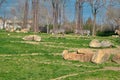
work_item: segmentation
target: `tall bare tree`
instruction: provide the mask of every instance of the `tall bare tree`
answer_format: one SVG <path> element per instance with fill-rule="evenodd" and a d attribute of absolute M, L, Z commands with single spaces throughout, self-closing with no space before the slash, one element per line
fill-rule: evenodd
<path fill-rule="evenodd" d="M 65 9 L 67 6 L 67 2 L 70 0 L 61 0 L 59 3 L 59 13 L 58 11 L 59 17 L 59 23 L 60 25 L 64 24 L 66 18 L 65 13 Z"/>
<path fill-rule="evenodd" d="M 55 31 L 61 28 L 63 29 L 65 27 L 63 25 L 65 21 L 65 10 L 67 3 L 69 0 L 44 0 L 50 3 L 48 4 L 50 5 L 52 10 L 51 9 L 52 13 L 52 19 L 53 29 L 53 33 L 55 33 Z M 49 15 L 50 15 L 50 14 L 49 13 Z"/>
<path fill-rule="evenodd" d="M 93 18 L 93 23 L 92 36 L 95 36 L 96 34 L 96 19 L 97 15 L 99 12 L 101 8 L 103 8 L 106 3 L 106 0 L 88 0 L 90 4 L 92 12 Z"/>
<path fill-rule="evenodd" d="M 58 20 L 59 14 L 58 16 L 59 3 L 60 0 L 51 0 L 52 2 L 53 15 L 53 31 L 54 33 L 57 28 L 58 30 Z"/>
<path fill-rule="evenodd" d="M 110 22 L 108 23 L 114 26 L 112 26 L 114 30 L 116 28 L 119 29 L 120 29 L 120 8 L 109 7 L 106 13 L 107 18 L 107 22 Z"/>
<path fill-rule="evenodd" d="M 75 9 L 76 7 L 76 28 L 75 33 L 83 33 L 81 32 L 82 30 L 82 26 L 83 20 L 82 22 L 83 18 L 81 17 L 83 17 L 82 13 L 83 15 L 83 4 L 85 0 L 76 0 Z"/>
<path fill-rule="evenodd" d="M 38 14 L 39 10 L 39 0 L 32 0 L 32 4 L 33 16 L 33 30 L 34 32 L 38 32 L 39 28 L 38 30 L 39 22 L 39 12 Z"/>
<path fill-rule="evenodd" d="M 3 22 L 3 28 L 5 28 L 5 20 L 6 14 L 4 10 Z M 0 8 L 1 6 L 1 5 L 7 0 L 0 0 Z"/>
<path fill-rule="evenodd" d="M 27 28 L 28 16 L 29 5 L 28 2 L 30 0 L 25 0 L 24 9 L 24 13 L 23 24 L 22 28 Z"/>

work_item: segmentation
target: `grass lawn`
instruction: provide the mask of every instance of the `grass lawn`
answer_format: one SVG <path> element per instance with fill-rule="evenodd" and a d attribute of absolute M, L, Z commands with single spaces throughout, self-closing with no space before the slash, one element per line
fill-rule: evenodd
<path fill-rule="evenodd" d="M 120 80 L 120 70 L 114 70 L 104 69 L 105 67 L 120 68 L 120 64 L 112 63 L 114 62 L 109 61 L 105 63 L 96 65 L 97 64 L 89 63 L 84 63 L 77 61 L 71 61 L 63 60 L 62 56 L 61 55 L 63 50 L 68 49 L 66 50 L 72 51 L 76 51 L 77 49 L 84 48 L 89 48 L 89 42 L 94 38 L 92 37 L 82 37 L 75 35 L 65 35 L 65 37 L 63 38 L 58 38 L 54 36 L 46 34 L 41 33 L 37 34 L 40 35 L 42 37 L 42 41 L 41 42 L 27 41 L 22 40 L 22 39 L 25 35 L 34 34 L 32 33 L 9 33 L 2 31 L 0 31 L 0 80 Z M 115 44 L 116 45 L 120 45 L 120 40 L 119 38 L 105 37 L 95 37 L 96 39 L 103 40 L 109 40 Z"/>

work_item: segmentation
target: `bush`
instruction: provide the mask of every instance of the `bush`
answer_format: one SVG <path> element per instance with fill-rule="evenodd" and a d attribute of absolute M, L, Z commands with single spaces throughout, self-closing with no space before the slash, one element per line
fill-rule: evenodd
<path fill-rule="evenodd" d="M 99 36 L 110 36 L 115 35 L 114 31 L 101 31 L 103 32 L 99 31 L 98 31 L 96 35 Z"/>
<path fill-rule="evenodd" d="M 69 34 L 74 33 L 74 31 L 65 31 L 65 34 Z"/>

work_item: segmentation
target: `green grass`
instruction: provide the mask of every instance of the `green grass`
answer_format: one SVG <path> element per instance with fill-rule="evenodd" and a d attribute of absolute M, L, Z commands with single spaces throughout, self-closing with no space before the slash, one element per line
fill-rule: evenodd
<path fill-rule="evenodd" d="M 84 63 L 77 61 L 68 61 L 63 59 L 61 55 L 63 50 L 67 49 L 70 51 L 75 51 L 80 48 L 89 48 L 89 42 L 95 38 L 91 37 L 87 38 L 88 37 L 82 37 L 75 35 L 66 35 L 66 37 L 62 38 L 58 38 L 54 36 L 51 35 L 38 33 L 42 38 L 42 41 L 37 44 L 32 44 L 24 43 L 26 42 L 21 39 L 26 35 L 32 34 L 34 33 L 7 33 L 3 31 L 0 31 L 0 80 L 48 80 L 58 78 L 62 76 L 66 76 L 67 77 L 64 77 L 60 79 L 63 80 L 120 80 L 120 71 L 105 70 L 101 70 L 105 67 L 120 67 L 120 65 L 109 61 L 105 63 L 97 65 L 89 62 L 85 63 Z M 119 38 L 105 37 L 96 37 L 97 39 L 102 40 L 109 40 L 115 44 L 116 45 L 120 45 Z M 37 53 L 39 55 L 32 55 L 33 53 Z M 72 75 L 72 76 L 67 76 L 65 75 L 71 75 Z M 29 42 L 33 42 L 35 41 L 31 41 Z M 74 75 L 71 74 L 77 74 L 75 75 Z"/>

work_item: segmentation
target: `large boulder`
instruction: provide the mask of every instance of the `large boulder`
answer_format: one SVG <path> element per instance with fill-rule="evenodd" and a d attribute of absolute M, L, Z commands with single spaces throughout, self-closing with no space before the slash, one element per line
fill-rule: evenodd
<path fill-rule="evenodd" d="M 95 54 L 96 50 L 90 49 L 84 49 L 82 48 L 77 50 L 77 54 L 81 54 L 81 59 L 80 57 L 79 61 L 84 62 L 90 62 L 92 58 L 93 55 Z"/>
<path fill-rule="evenodd" d="M 106 61 L 110 58 L 110 55 L 107 51 L 103 50 L 98 50 L 98 52 L 93 55 L 92 60 L 93 63 L 100 64 Z"/>
<path fill-rule="evenodd" d="M 106 40 L 103 40 L 101 43 L 101 47 L 112 47 L 113 45 L 110 41 Z"/>
<path fill-rule="evenodd" d="M 111 41 L 105 40 L 104 40 L 100 42 L 99 40 L 95 39 L 91 41 L 89 45 L 90 47 L 94 48 L 98 48 L 102 47 L 105 48 L 114 46 L 113 43 L 109 42 Z"/>
<path fill-rule="evenodd" d="M 78 60 L 77 57 L 77 53 L 75 52 L 69 53 L 69 51 L 68 50 L 64 50 L 62 54 L 62 55 L 65 60 Z"/>
<path fill-rule="evenodd" d="M 23 40 L 32 41 L 39 41 L 37 42 L 41 41 L 41 37 L 37 35 L 29 35 L 24 37 L 23 36 Z"/>
<path fill-rule="evenodd" d="M 79 54 L 76 52 L 71 52 L 71 53 L 66 50 L 64 50 L 63 53 L 63 58 L 66 60 L 73 60 L 83 62 L 90 62 L 92 58 L 93 54 L 89 53 L 90 54 Z"/>
<path fill-rule="evenodd" d="M 99 40 L 95 39 L 91 41 L 89 45 L 91 47 L 96 48 L 100 48 L 101 46 L 101 44 Z"/>
<path fill-rule="evenodd" d="M 113 56 L 112 61 L 118 64 L 120 64 L 120 54 L 117 54 Z"/>
<path fill-rule="evenodd" d="M 39 41 L 37 42 L 41 41 L 41 37 L 37 35 L 34 35 L 34 41 Z"/>
<path fill-rule="evenodd" d="M 84 54 L 80 57 L 83 57 L 79 59 L 79 61 L 84 62 L 90 62 L 92 58 L 93 54 L 91 53 L 85 53 L 87 54 Z"/>
<path fill-rule="evenodd" d="M 79 54 L 93 54 L 97 52 L 97 51 L 98 50 L 94 49 L 82 48 L 80 49 L 78 49 L 77 52 Z"/>

